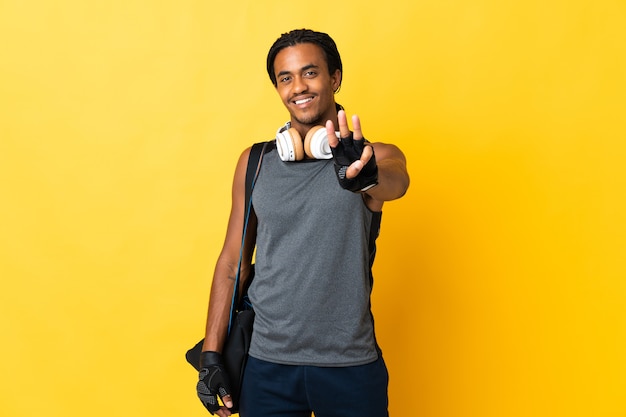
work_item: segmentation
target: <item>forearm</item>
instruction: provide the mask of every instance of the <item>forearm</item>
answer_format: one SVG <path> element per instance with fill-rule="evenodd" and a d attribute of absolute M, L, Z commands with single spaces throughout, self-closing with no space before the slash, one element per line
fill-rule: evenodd
<path fill-rule="evenodd" d="M 221 352 L 227 333 L 233 292 L 241 249 L 241 245 L 244 216 L 245 177 L 250 147 L 240 156 L 235 173 L 232 191 L 232 205 L 224 245 L 216 263 L 211 287 L 207 317 L 203 351 L 211 350 L 212 351 Z M 247 277 L 254 248 L 256 220 L 254 216 L 250 216 L 248 223 L 248 231 L 246 235 L 246 240 L 243 250 L 241 277 Z"/>
<path fill-rule="evenodd" d="M 237 265 L 227 262 L 218 260 L 215 270 L 210 295 L 209 306 L 207 316 L 205 338 L 202 350 L 205 351 L 209 350 L 219 352 L 221 352 L 225 341 L 229 322 L 231 305 Z"/>
<path fill-rule="evenodd" d="M 375 155 L 378 169 L 378 185 L 367 190 L 365 197 L 368 202 L 368 206 L 375 211 L 382 207 L 383 202 L 393 200 L 402 197 L 406 192 L 410 182 L 406 164 L 406 158 L 400 149 L 396 146 L 392 144 L 376 143 L 372 143 L 372 147 Z"/>
<path fill-rule="evenodd" d="M 367 197 L 371 198 L 378 201 L 390 201 L 402 197 L 407 191 L 409 184 L 409 178 L 404 160 L 399 159 L 385 159 L 378 162 L 378 185 L 370 189 L 366 193 Z"/>

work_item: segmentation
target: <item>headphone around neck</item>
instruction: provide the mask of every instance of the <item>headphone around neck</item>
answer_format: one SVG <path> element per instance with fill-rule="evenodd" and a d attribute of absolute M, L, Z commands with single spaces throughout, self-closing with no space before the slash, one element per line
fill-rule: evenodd
<path fill-rule="evenodd" d="M 299 161 L 304 159 L 305 155 L 315 159 L 332 159 L 332 155 L 327 135 L 325 126 L 315 126 L 310 129 L 303 140 L 295 128 L 291 128 L 291 123 L 287 122 L 285 125 L 278 129 L 276 136 L 277 149 L 281 160 L 286 162 L 293 161 Z M 340 137 L 339 132 L 336 132 L 337 137 Z"/>

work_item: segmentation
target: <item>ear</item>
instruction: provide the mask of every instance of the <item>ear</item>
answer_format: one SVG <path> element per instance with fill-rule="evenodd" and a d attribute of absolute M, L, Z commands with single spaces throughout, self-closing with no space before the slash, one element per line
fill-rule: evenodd
<path fill-rule="evenodd" d="M 332 89 L 336 92 L 339 88 L 341 85 L 342 78 L 342 74 L 340 70 L 338 68 L 331 76 Z"/>

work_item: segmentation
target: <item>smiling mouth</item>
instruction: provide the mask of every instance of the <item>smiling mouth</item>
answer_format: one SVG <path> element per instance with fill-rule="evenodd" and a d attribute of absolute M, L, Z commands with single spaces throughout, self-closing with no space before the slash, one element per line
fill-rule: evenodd
<path fill-rule="evenodd" d="M 314 98 L 310 97 L 308 98 L 297 100 L 294 101 L 294 104 L 298 105 L 305 104 L 313 100 L 313 99 Z"/>

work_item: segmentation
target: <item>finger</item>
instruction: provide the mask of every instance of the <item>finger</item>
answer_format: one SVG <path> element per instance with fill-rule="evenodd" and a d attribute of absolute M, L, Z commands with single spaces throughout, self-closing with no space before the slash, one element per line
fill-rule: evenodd
<path fill-rule="evenodd" d="M 233 407 L 232 397 L 230 394 L 222 397 L 222 401 L 226 407 L 231 408 Z"/>
<path fill-rule="evenodd" d="M 353 114 L 352 119 L 353 132 L 353 136 L 355 140 L 360 140 L 364 137 L 363 136 L 361 129 L 360 120 L 358 116 Z"/>
<path fill-rule="evenodd" d="M 356 177 L 360 173 L 364 166 L 368 163 L 371 158 L 373 154 L 373 150 L 371 146 L 365 146 L 360 159 L 354 162 L 347 168 L 346 173 L 346 178 L 351 179 Z"/>
<path fill-rule="evenodd" d="M 349 137 L 350 133 L 349 127 L 347 122 L 347 118 L 346 114 L 344 110 L 340 110 L 338 113 L 338 121 L 340 134 L 341 138 Z"/>
<path fill-rule="evenodd" d="M 335 133 L 335 128 L 333 123 L 331 120 L 327 120 L 325 128 L 326 127 L 328 142 L 331 148 L 335 148 L 336 147 L 338 143 L 338 139 Z"/>
<path fill-rule="evenodd" d="M 227 417 L 231 416 L 232 413 L 231 412 L 228 408 L 224 407 L 221 407 L 217 412 L 216 410 L 216 414 L 221 417 Z"/>

